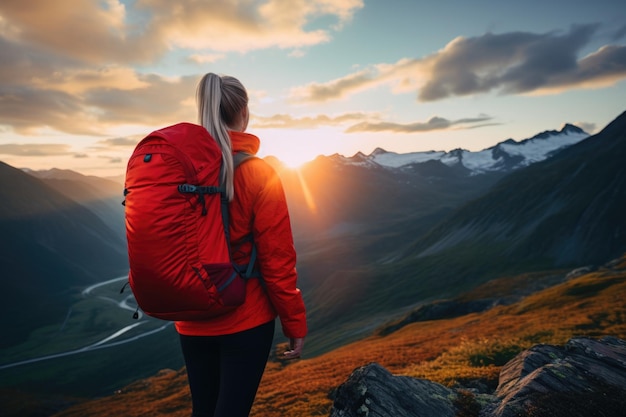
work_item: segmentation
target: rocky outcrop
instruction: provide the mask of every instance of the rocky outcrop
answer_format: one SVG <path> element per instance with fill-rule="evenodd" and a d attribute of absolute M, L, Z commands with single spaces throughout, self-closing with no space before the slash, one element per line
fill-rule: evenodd
<path fill-rule="evenodd" d="M 429 381 L 403 376 L 395 376 L 377 363 L 372 363 L 354 371 L 347 381 L 343 384 L 331 395 L 335 401 L 330 417 L 356 417 L 411 416 L 424 416 L 455 417 L 455 409 L 451 399 L 456 397 L 455 392 L 441 385 Z"/>
<path fill-rule="evenodd" d="M 486 299 L 466 301 L 452 300 L 439 300 L 419 306 L 402 318 L 394 322 L 388 323 L 378 328 L 375 333 L 380 336 L 385 336 L 394 332 L 407 325 L 415 322 L 446 319 L 484 311 L 498 305 L 508 303 L 505 300 L 495 299 Z"/>
<path fill-rule="evenodd" d="M 531 411 L 537 416 L 557 416 L 561 415 L 586 417 L 594 415 L 601 416 L 626 416 L 626 341 L 607 336 L 599 341 L 587 338 L 573 338 L 563 347 L 544 345 L 538 345 L 518 355 L 504 366 L 500 374 L 499 383 L 495 393 L 499 400 L 497 407 L 487 415 L 495 417 L 515 417 Z"/>
<path fill-rule="evenodd" d="M 498 387 L 493 393 L 477 394 L 473 398 L 467 389 L 451 389 L 430 381 L 403 376 L 394 376 L 375 362 L 355 370 L 348 380 L 331 394 L 334 404 L 329 417 L 397 417 L 401 416 L 430 417 L 463 416 L 486 417 L 623 417 L 626 413 L 626 341 L 611 337 L 598 340 L 587 338 L 573 338 L 564 346 L 538 345 L 521 353 L 504 366 L 500 374 Z"/>

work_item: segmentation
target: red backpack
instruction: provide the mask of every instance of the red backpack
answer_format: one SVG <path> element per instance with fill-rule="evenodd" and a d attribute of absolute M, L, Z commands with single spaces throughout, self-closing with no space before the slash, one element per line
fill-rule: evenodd
<path fill-rule="evenodd" d="M 255 249 L 249 265 L 239 266 L 232 263 L 228 222 L 228 202 L 219 183 L 222 161 L 221 151 L 217 143 L 204 127 L 189 123 L 180 123 L 153 132 L 139 142 L 128 162 L 125 181 L 125 216 L 130 270 L 129 283 L 138 305 L 147 315 L 166 320 L 203 320 L 226 313 L 241 305 L 245 299 L 245 280 L 254 274 Z M 235 162 L 236 166 L 251 155 L 236 154 Z"/>

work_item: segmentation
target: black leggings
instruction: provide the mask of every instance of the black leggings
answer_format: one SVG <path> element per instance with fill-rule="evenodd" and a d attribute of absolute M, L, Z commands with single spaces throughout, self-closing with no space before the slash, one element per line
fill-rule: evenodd
<path fill-rule="evenodd" d="M 248 417 L 267 362 L 274 334 L 274 320 L 252 329 L 233 334 L 220 336 L 190 336 L 180 335 L 181 346 L 185 361 L 192 398 L 193 412 L 192 417 Z"/>

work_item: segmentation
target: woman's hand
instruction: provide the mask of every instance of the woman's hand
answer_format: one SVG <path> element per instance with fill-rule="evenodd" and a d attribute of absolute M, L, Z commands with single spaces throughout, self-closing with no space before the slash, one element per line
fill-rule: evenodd
<path fill-rule="evenodd" d="M 304 346 L 304 338 L 290 338 L 290 350 L 284 352 L 283 355 L 285 359 L 295 359 L 300 357 Z"/>

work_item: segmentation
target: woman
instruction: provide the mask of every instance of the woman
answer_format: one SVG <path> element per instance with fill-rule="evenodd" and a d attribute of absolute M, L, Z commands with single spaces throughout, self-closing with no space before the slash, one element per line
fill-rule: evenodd
<path fill-rule="evenodd" d="M 290 339 L 290 350 L 283 354 L 288 359 L 300 357 L 307 329 L 303 299 L 297 286 L 296 259 L 287 205 L 281 182 L 274 170 L 260 158 L 249 159 L 234 171 L 232 153 L 241 152 L 255 155 L 261 143 L 256 136 L 246 133 L 249 115 L 247 91 L 236 78 L 208 73 L 200 81 L 197 91 L 199 124 L 205 127 L 221 147 L 224 165 L 223 179 L 229 200 L 231 242 L 234 247 L 252 233 L 258 252 L 258 260 L 262 281 L 254 278 L 247 281 L 247 293 L 245 303 L 232 312 L 207 321 L 176 321 L 176 328 L 179 333 L 191 391 L 194 417 L 243 417 L 249 415 L 268 357 L 274 334 L 274 319 L 279 316 L 285 336 Z M 234 255 L 236 263 L 245 264 L 249 258 L 250 248 L 249 243 Z"/>

